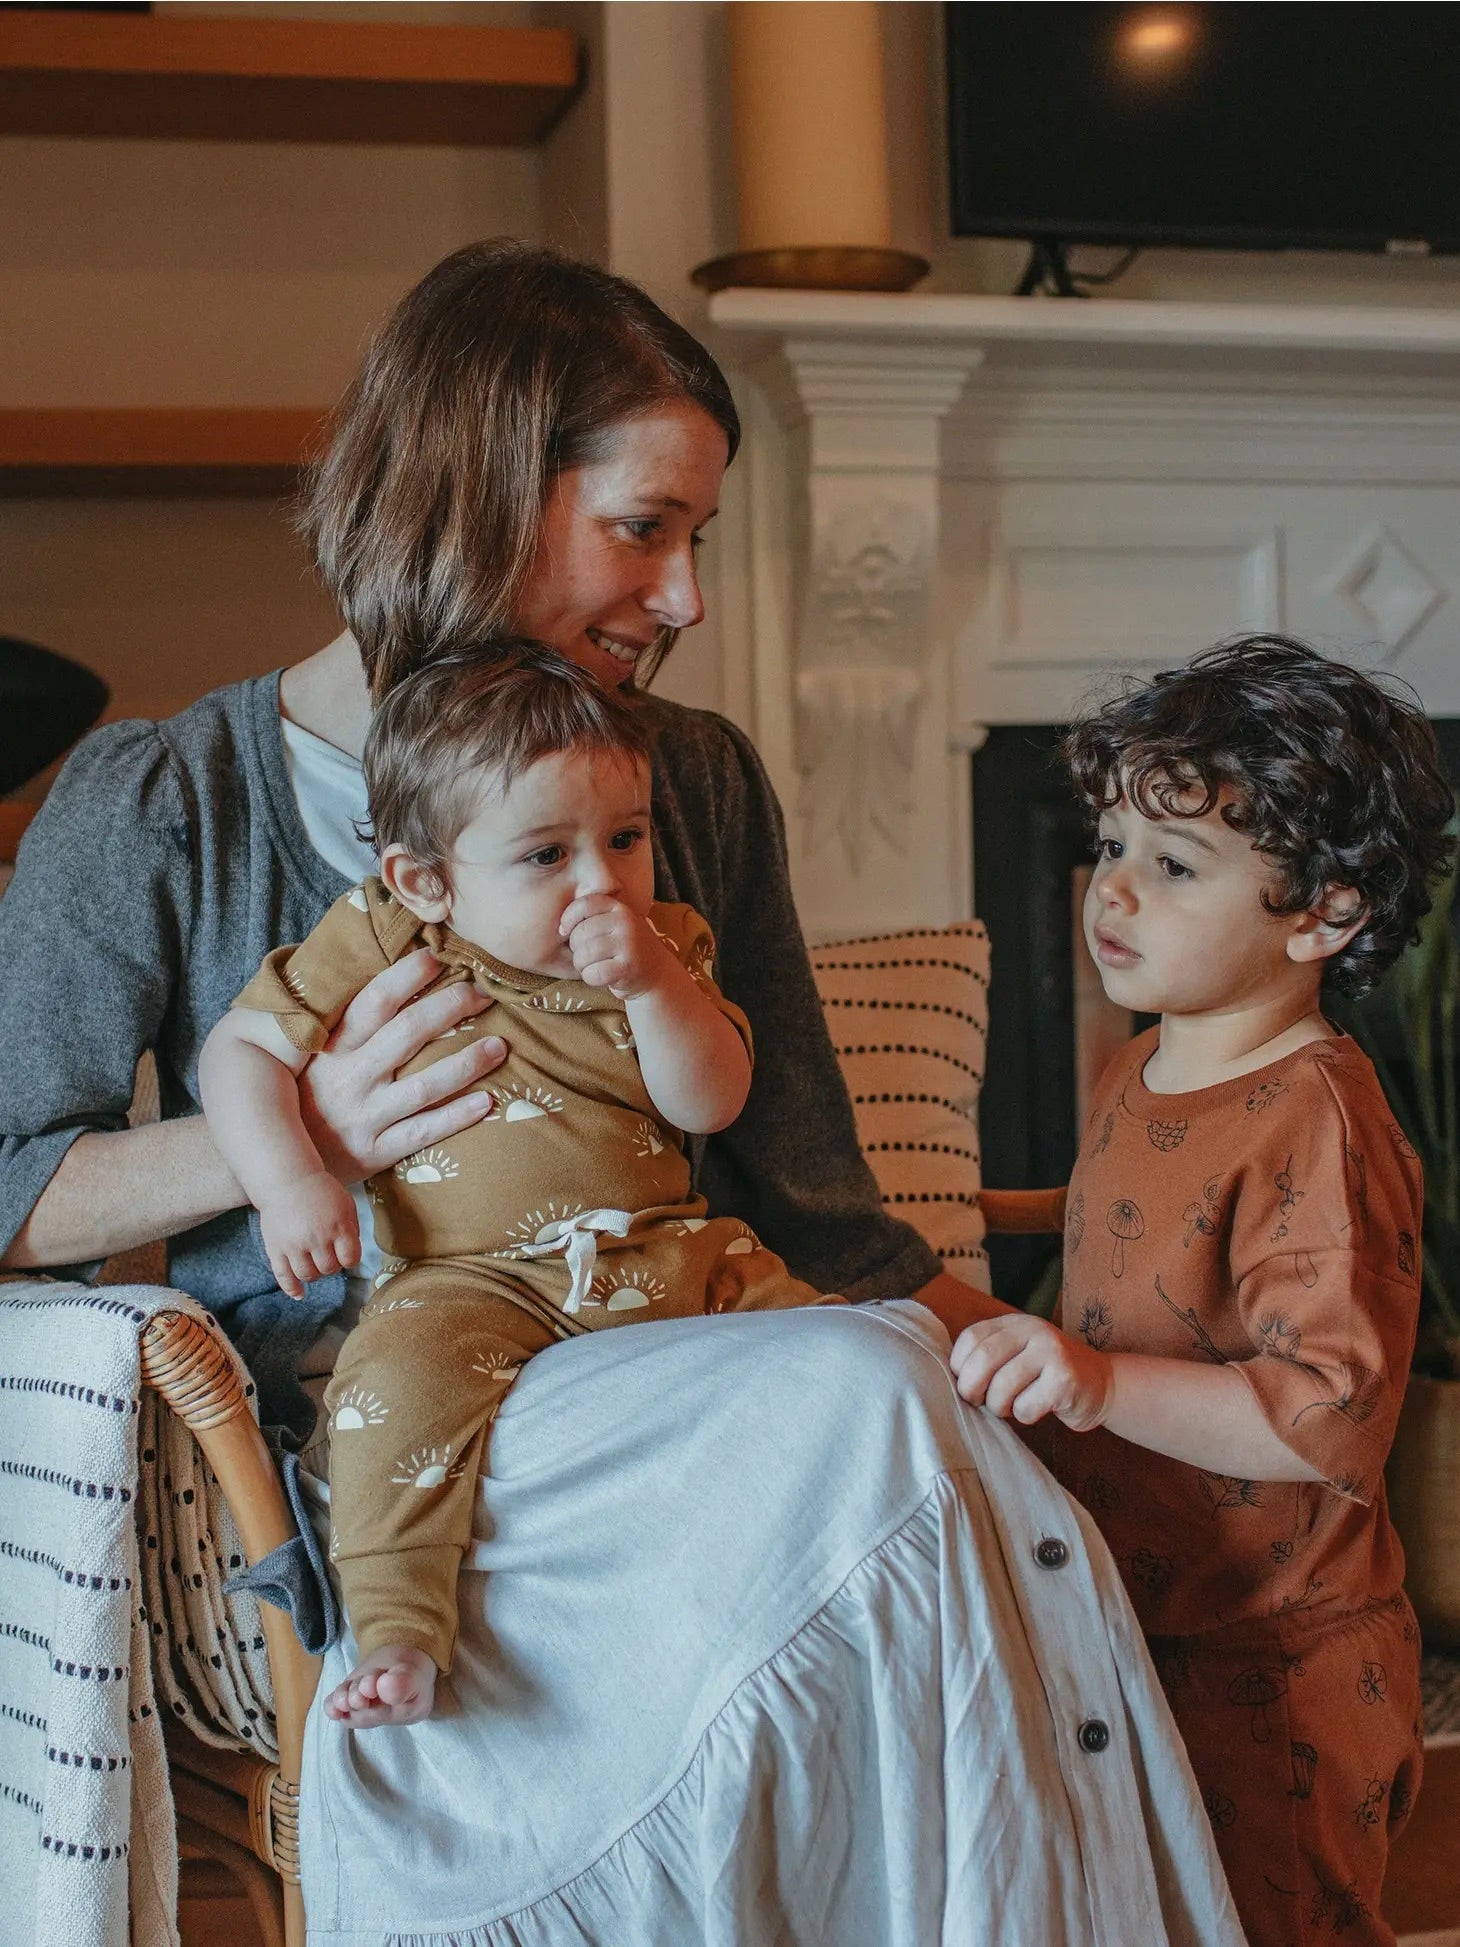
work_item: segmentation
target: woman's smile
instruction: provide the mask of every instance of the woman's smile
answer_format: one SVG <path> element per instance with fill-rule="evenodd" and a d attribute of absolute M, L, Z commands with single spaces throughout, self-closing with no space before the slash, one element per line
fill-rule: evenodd
<path fill-rule="evenodd" d="M 619 424 L 606 438 L 602 460 L 562 471 L 549 494 L 538 550 L 518 607 L 516 630 L 553 648 L 611 687 L 627 682 L 667 634 L 694 626 L 705 614 L 695 560 L 704 529 L 715 514 L 729 445 L 723 429 L 700 406 L 677 400 Z"/>

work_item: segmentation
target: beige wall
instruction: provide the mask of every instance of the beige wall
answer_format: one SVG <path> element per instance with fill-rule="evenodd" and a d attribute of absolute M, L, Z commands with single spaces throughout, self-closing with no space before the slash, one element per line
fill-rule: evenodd
<path fill-rule="evenodd" d="M 452 247 L 487 234 L 539 235 L 541 152 L 329 145 L 51 140 L 5 140 L 0 223 L 0 405 L 326 404 L 340 391 L 370 327 L 414 279 Z M 274 667 L 317 648 L 337 626 L 278 505 L 267 500 L 0 500 L 0 628 L 79 656 L 112 684 L 114 715 L 165 714 L 213 685 Z M 517 23 L 530 16 L 527 6 L 313 6 L 263 11 Z"/>

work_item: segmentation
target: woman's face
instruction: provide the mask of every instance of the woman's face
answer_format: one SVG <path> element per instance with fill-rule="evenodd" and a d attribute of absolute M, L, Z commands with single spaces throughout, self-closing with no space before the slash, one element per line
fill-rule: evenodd
<path fill-rule="evenodd" d="M 715 513 L 729 449 L 725 433 L 701 407 L 680 400 L 624 422 L 613 433 L 602 461 L 562 472 L 551 489 L 537 551 L 515 622 L 516 631 L 546 643 L 610 687 L 623 684 L 663 628 L 690 628 L 704 616 L 695 560 L 703 528 Z"/>

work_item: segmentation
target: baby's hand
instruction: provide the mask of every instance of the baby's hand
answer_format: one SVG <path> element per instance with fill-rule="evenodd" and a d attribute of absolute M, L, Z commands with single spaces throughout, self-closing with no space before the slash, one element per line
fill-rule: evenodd
<path fill-rule="evenodd" d="M 304 1284 L 354 1266 L 360 1258 L 360 1236 L 357 1209 L 349 1192 L 331 1174 L 321 1171 L 296 1180 L 260 1210 L 261 1229 L 268 1258 L 281 1289 L 295 1300 L 304 1297 Z"/>
<path fill-rule="evenodd" d="M 563 913 L 559 934 L 566 940 L 580 979 L 592 986 L 606 986 L 619 999 L 629 1000 L 659 984 L 672 957 L 647 921 L 619 900 L 606 895 L 590 895 L 574 901 Z"/>
<path fill-rule="evenodd" d="M 982 1320 L 964 1329 L 953 1347 L 951 1361 L 959 1393 L 972 1404 L 981 1404 L 1000 1417 L 1031 1425 L 1051 1413 L 1075 1432 L 1090 1431 L 1104 1423 L 1113 1404 L 1114 1376 L 1110 1358 L 1040 1318 L 1016 1314 Z"/>

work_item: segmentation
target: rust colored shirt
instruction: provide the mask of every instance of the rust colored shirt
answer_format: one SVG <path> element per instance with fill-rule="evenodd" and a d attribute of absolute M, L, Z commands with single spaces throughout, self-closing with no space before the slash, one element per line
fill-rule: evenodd
<path fill-rule="evenodd" d="M 1402 1553 L 1387 1512 L 1382 1475 L 1414 1346 L 1419 1296 L 1422 1173 L 1365 1055 L 1347 1035 L 1311 1044 L 1261 1070 L 1188 1094 L 1153 1094 L 1142 1077 L 1159 1039 L 1155 1029 L 1136 1038 L 1106 1071 L 1088 1122 L 1066 1205 L 1062 1325 L 1099 1349 L 1235 1366 L 1279 1439 L 1321 1473 L 1321 1482 L 1258 1482 L 1190 1466 L 1105 1432 L 1052 1434 L 1052 1466 L 1104 1531 L 1148 1635 L 1186 1635 L 1271 1619 L 1297 1627 L 1393 1594 L 1402 1580 Z"/>

